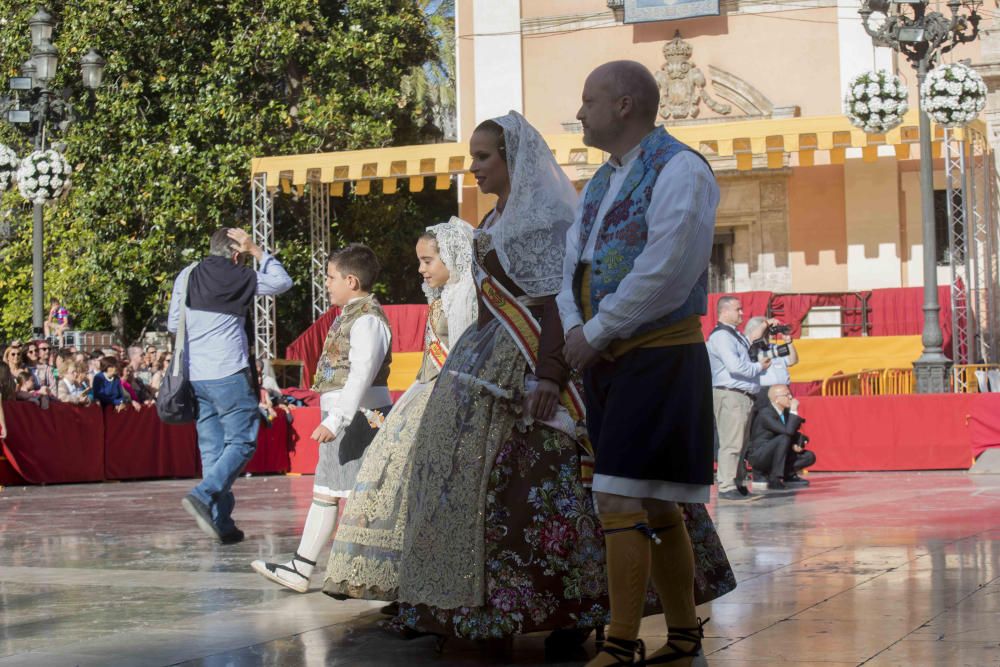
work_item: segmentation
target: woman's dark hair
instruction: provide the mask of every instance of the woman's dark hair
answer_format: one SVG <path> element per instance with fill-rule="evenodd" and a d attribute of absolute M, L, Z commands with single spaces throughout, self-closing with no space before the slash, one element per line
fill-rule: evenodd
<path fill-rule="evenodd" d="M 362 291 L 368 292 L 372 290 L 380 272 L 380 265 L 376 255 L 368 246 L 358 243 L 352 243 L 330 255 L 328 262 L 333 267 L 343 276 L 354 275 L 358 280 Z"/>
<path fill-rule="evenodd" d="M 117 358 L 113 356 L 106 356 L 101 358 L 99 367 L 102 374 L 112 367 L 121 369 L 122 365 L 121 361 Z"/>
<path fill-rule="evenodd" d="M 493 120 L 485 120 L 475 128 L 474 132 L 484 131 L 493 134 L 496 139 L 498 152 L 506 159 L 506 145 L 504 132 L 502 126 Z"/>
<path fill-rule="evenodd" d="M 20 362 L 23 367 L 30 367 L 36 365 L 38 360 L 37 353 L 37 342 L 32 341 L 25 344 L 20 353 Z M 28 355 L 29 351 L 33 349 L 36 351 L 35 359 L 30 359 Z"/>

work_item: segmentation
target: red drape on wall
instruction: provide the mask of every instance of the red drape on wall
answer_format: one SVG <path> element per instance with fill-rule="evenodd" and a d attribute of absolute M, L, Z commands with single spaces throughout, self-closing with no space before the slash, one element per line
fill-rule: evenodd
<path fill-rule="evenodd" d="M 755 316 L 765 316 L 772 297 L 772 292 L 762 291 L 754 291 L 750 292 L 734 293 L 729 294 L 740 298 L 744 312 L 744 322 Z M 706 315 L 702 317 L 701 321 L 703 333 L 706 339 L 717 324 L 716 306 L 720 297 L 727 295 L 722 293 L 711 293 L 708 298 L 708 305 Z"/>
<path fill-rule="evenodd" d="M 806 420 L 801 431 L 810 437 L 810 447 L 818 457 L 812 471 L 868 471 L 893 470 L 967 469 L 972 461 L 972 448 L 966 422 L 975 395 L 963 394 L 934 394 L 930 395 L 820 397 L 800 397 L 800 413 Z"/>
<path fill-rule="evenodd" d="M 19 474 L 30 483 L 57 483 L 99 481 L 104 480 L 104 418 L 100 407 L 82 408 L 52 401 L 48 409 L 43 410 L 32 402 L 8 401 L 3 404 L 9 434 L 4 443 L 4 454 Z"/>
<path fill-rule="evenodd" d="M 871 335 L 876 336 L 901 335 L 918 335 L 922 333 L 923 325 L 923 287 L 909 287 L 907 288 L 872 289 L 869 299 L 871 330 Z M 952 328 L 950 286 L 939 286 L 938 291 L 940 324 L 944 335 L 944 348 L 947 355 L 951 357 Z"/>
<path fill-rule="evenodd" d="M 411 305 L 386 305 L 384 309 L 392 331 L 392 352 L 420 352 L 423 348 L 423 340 L 428 308 L 426 304 L 413 304 Z M 332 307 L 286 348 L 285 358 L 303 360 L 303 381 L 306 387 L 311 385 L 311 375 L 314 370 L 327 334 L 339 310 Z"/>
<path fill-rule="evenodd" d="M 155 407 L 144 407 L 138 413 L 130 408 L 118 413 L 112 408 L 104 408 L 105 468 L 105 478 L 111 480 L 139 479 L 157 477 L 196 477 L 200 475 L 200 456 L 198 451 L 196 430 L 194 424 L 168 425 L 159 420 Z"/>

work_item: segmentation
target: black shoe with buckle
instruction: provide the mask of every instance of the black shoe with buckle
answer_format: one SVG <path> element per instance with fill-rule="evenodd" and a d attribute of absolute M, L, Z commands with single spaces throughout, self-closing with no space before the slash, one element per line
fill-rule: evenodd
<path fill-rule="evenodd" d="M 609 635 L 605 640 L 598 654 L 603 653 L 607 654 L 616 660 L 615 665 L 639 665 L 644 664 L 645 658 L 645 646 L 641 639 L 634 640 L 634 641 L 617 638 Z M 638 653 L 639 661 L 636 662 L 636 653 Z"/>
<path fill-rule="evenodd" d="M 651 656 L 636 664 L 636 667 L 644 667 L 648 665 L 662 665 L 688 658 L 692 658 L 691 667 L 708 667 L 702 648 L 702 641 L 704 637 L 703 627 L 711 619 L 707 618 L 703 621 L 698 617 L 696 628 L 669 628 L 667 644 L 660 650 L 669 649 L 669 652 Z M 693 645 L 686 650 L 681 648 L 676 642 L 689 643 Z"/>

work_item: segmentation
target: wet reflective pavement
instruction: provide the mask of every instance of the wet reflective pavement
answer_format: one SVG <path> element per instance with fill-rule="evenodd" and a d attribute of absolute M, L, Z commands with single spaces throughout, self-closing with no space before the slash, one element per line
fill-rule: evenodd
<path fill-rule="evenodd" d="M 503 665 L 493 647 L 451 640 L 438 655 L 433 638 L 401 641 L 377 629 L 379 603 L 334 601 L 318 591 L 319 575 L 306 596 L 280 590 L 249 571 L 250 560 L 293 552 L 311 494 L 310 477 L 256 477 L 238 480 L 236 519 L 248 537 L 242 545 L 222 546 L 208 541 L 178 504 L 191 482 L 177 481 L 5 488 L 0 494 L 0 665 L 92 665 L 238 667 L 255 665 Z M 710 617 L 705 644 L 710 665 L 903 665 L 1000 666 L 1000 476 L 957 473 L 814 474 L 808 490 L 710 506 L 740 583 L 736 591 L 699 610 Z M 511 660 L 514 664 L 583 664 L 585 652 L 574 662 L 546 663 L 542 635 L 518 638 Z M 662 618 L 647 618 L 642 625 L 642 638 L 655 650 L 666 640 Z"/>

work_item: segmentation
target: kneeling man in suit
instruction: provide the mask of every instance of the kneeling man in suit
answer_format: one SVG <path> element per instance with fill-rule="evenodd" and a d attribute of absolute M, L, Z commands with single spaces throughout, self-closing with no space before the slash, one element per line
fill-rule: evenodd
<path fill-rule="evenodd" d="M 799 400 L 794 399 L 787 385 L 778 384 L 769 387 L 767 393 L 771 408 L 762 408 L 755 418 L 747 458 L 753 469 L 754 482 L 763 482 L 766 478 L 768 490 L 779 490 L 797 486 L 807 486 L 805 480 L 799 480 L 797 472 L 815 464 L 816 454 L 805 450 L 802 435 L 799 430 L 805 420 L 798 415 Z"/>

